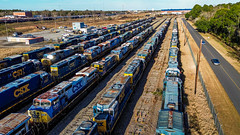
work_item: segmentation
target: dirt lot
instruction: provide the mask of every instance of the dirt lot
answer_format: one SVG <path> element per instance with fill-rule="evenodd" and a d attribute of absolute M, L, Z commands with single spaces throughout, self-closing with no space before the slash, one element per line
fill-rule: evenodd
<path fill-rule="evenodd" d="M 240 117 L 238 113 L 234 107 L 232 103 L 221 84 L 217 78 L 203 55 L 201 55 L 201 60 L 200 69 L 206 86 L 211 99 L 214 105 L 216 112 L 217 110 L 219 120 L 222 125 L 225 134 L 228 134 L 235 135 L 239 134 L 240 128 Z M 210 128 L 208 122 L 212 119 L 212 115 L 208 113 L 206 114 L 205 114 L 209 109 L 206 104 L 198 104 L 202 101 L 204 101 L 204 96 L 202 90 L 197 90 L 197 93 L 198 97 L 195 97 L 195 104 L 192 104 L 193 108 L 187 110 L 190 116 L 190 122 L 191 120 L 191 115 L 196 119 L 200 121 L 196 123 L 194 127 L 201 127 L 197 128 L 189 129 L 197 133 L 202 134 L 209 134 L 216 133 L 215 130 L 210 131 L 215 128 Z M 188 84 L 187 82 L 188 79 L 185 80 L 185 91 L 188 95 L 188 91 L 192 94 L 194 89 L 194 84 L 192 80 L 194 80 L 195 68 L 194 64 L 189 63 L 187 63 L 185 68 L 186 68 L 184 73 L 186 76 L 189 74 L 191 78 L 190 79 Z M 187 36 L 188 38 L 195 56 L 195 58 L 198 51 L 198 47 L 188 31 L 187 32 Z M 189 67 L 193 68 L 190 75 L 187 71 L 186 73 L 187 68 L 191 68 Z M 188 48 L 184 49 L 181 49 L 182 53 L 182 57 L 184 57 L 184 51 L 189 50 Z M 192 58 L 190 57 L 189 56 L 189 60 L 182 60 L 183 62 L 192 62 Z M 209 129 L 207 131 L 208 132 L 202 132 L 201 128 Z M 188 98 L 189 100 L 193 99 L 194 101 L 194 97 L 191 98 L 190 94 L 189 93 Z M 198 88 L 201 87 L 199 81 L 198 83 Z M 184 25 L 184 30 L 187 30 L 185 26 Z M 196 111 L 192 111 L 190 110 L 194 110 L 194 106 Z M 189 102 L 189 103 L 191 107 L 191 102 Z M 202 97 L 202 99 L 198 98 Z M 187 45 L 186 43 L 185 48 Z M 189 84 L 190 86 L 187 85 Z"/>
<path fill-rule="evenodd" d="M 218 39 L 212 35 L 208 33 L 200 33 L 203 38 L 209 42 L 225 59 L 240 73 L 240 62 L 239 58 L 240 60 L 239 52 L 238 52 L 225 44 L 225 43 L 222 42 Z M 197 28 L 196 27 L 191 21 L 188 21 L 189 25 L 190 23 L 193 28 Z M 237 55 L 239 56 L 236 56 Z"/>
<path fill-rule="evenodd" d="M 25 52 L 39 48 L 40 47 L 26 47 L 22 48 L 0 48 L 0 53 L 1 51 L 0 55 L 0 59 L 4 58 L 5 57 L 13 55 L 20 54 L 24 52 Z"/>
<path fill-rule="evenodd" d="M 101 17 L 86 18 L 74 19 L 64 19 L 50 20 L 41 21 L 31 22 L 27 22 L 17 23 L 7 24 L 8 29 L 10 29 L 13 31 L 11 32 L 16 31 L 23 32 L 24 34 L 42 31 L 45 31 L 43 30 L 37 29 L 36 26 L 40 26 L 38 27 L 44 26 L 49 29 L 51 28 L 55 28 L 61 26 L 66 26 L 70 28 L 72 27 L 72 22 L 83 22 L 89 26 L 99 26 L 111 24 L 119 24 L 132 21 L 138 19 L 146 17 L 146 13 L 141 13 L 139 14 L 135 14 L 119 15 L 108 17 L 109 16 Z M 5 31 L 5 29 L 4 28 L 1 32 L 0 30 L 0 36 L 6 36 Z M 11 34 L 11 33 L 12 32 L 8 33 Z M 55 24 L 56 21 L 56 26 Z"/>
<path fill-rule="evenodd" d="M 111 24 L 120 24 L 142 18 L 147 18 L 145 17 L 146 13 L 140 13 L 142 14 L 124 15 L 119 15 L 111 17 L 91 18 L 74 19 L 62 20 L 61 19 L 56 21 L 56 27 L 63 26 L 72 27 L 72 22 L 84 22 L 89 26 L 101 26 Z M 23 43 L 18 43 L 6 42 L 4 37 L 3 39 L 5 40 L 0 40 L 0 55 L 0 59 L 8 56 L 16 54 L 20 54 L 31 50 L 36 49 L 44 45 L 45 44 L 49 44 L 54 42 L 48 42 L 48 41 L 37 44 L 30 45 L 32 46 L 30 47 L 28 46 Z M 35 32 L 44 34 L 49 33 L 49 32 L 41 30 L 35 28 L 36 25 L 40 26 L 44 26 L 48 28 L 54 28 L 55 26 L 55 21 L 51 20 L 49 21 L 45 21 L 29 22 L 17 23 L 7 24 L 7 27 L 13 29 L 19 30 L 25 34 Z M 56 37 L 51 33 L 48 35 L 54 38 Z M 1 48 L 1 47 L 3 47 L 5 48 Z"/>

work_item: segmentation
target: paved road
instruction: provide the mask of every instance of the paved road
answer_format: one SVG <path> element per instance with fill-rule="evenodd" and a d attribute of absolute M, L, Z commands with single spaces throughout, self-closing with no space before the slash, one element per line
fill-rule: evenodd
<path fill-rule="evenodd" d="M 202 52 L 211 67 L 222 85 L 230 98 L 239 114 L 240 114 L 240 75 L 231 64 L 222 57 L 206 40 L 184 19 L 183 20 L 183 21 L 187 27 L 190 33 L 197 44 L 199 47 L 200 43 L 200 41 L 202 38 L 204 42 L 205 41 L 206 44 L 202 46 Z M 218 58 L 221 64 L 218 66 L 213 65 L 211 61 L 213 58 Z"/>

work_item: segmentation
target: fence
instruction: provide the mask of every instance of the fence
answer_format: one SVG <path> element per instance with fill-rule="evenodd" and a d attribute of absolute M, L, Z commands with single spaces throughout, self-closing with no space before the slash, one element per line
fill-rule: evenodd
<path fill-rule="evenodd" d="M 199 72 L 199 78 L 205 94 L 208 104 L 214 119 L 215 125 L 218 131 L 219 135 L 224 135 L 224 133 L 222 129 L 222 127 L 218 119 L 217 114 L 214 108 L 214 106 L 211 100 L 207 91 L 207 88 L 206 87 L 200 71 Z M 184 34 L 190 50 L 193 60 L 196 66 L 197 64 L 197 63 L 194 55 L 190 44 L 188 40 L 187 36 L 184 30 L 182 23 L 181 23 Z"/>

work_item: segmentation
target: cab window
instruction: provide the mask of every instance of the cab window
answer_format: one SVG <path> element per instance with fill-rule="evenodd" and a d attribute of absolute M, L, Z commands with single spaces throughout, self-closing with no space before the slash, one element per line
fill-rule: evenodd
<path fill-rule="evenodd" d="M 39 106 L 40 104 L 41 103 L 37 100 L 34 100 L 33 103 L 34 106 Z"/>
<path fill-rule="evenodd" d="M 50 107 L 51 105 L 50 101 L 42 101 L 41 103 L 41 107 Z"/>

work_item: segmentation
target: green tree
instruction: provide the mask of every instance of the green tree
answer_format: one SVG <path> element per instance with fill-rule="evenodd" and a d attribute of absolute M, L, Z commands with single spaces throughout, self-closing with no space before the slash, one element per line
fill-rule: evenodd
<path fill-rule="evenodd" d="M 192 19 L 194 19 L 198 17 L 200 16 L 198 15 L 200 15 L 202 11 L 202 7 L 200 5 L 196 4 L 193 8 L 190 13 L 192 17 Z"/>
<path fill-rule="evenodd" d="M 205 19 L 200 19 L 202 20 L 198 20 L 195 24 L 197 27 L 198 31 L 203 32 L 204 32 L 204 33 L 209 31 L 210 27 L 210 22 Z"/>

